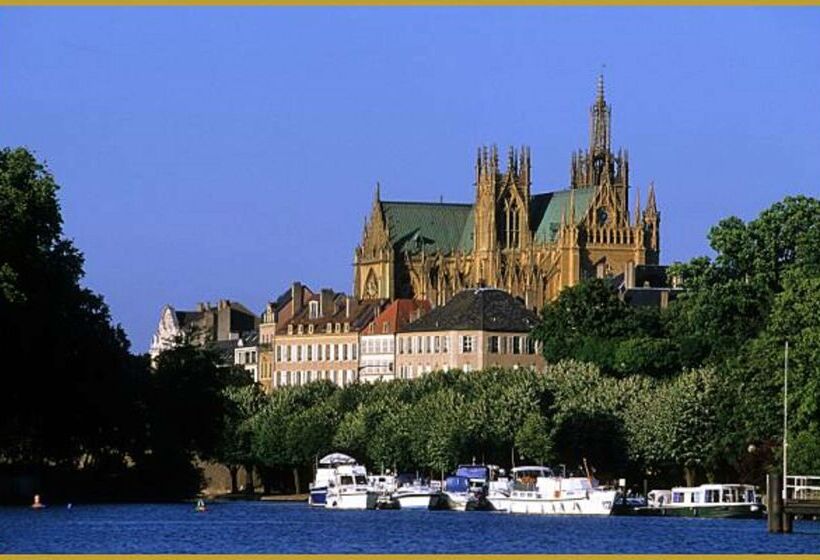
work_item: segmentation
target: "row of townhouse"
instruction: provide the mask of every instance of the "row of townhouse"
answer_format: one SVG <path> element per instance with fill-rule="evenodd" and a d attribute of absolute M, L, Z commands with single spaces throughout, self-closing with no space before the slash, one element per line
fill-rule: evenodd
<path fill-rule="evenodd" d="M 530 334 L 538 318 L 518 300 L 501 290 L 487 289 L 464 290 L 445 305 L 431 310 L 428 302 L 408 299 L 386 300 L 358 300 L 327 289 L 315 292 L 299 283 L 294 283 L 290 290 L 268 305 L 259 326 L 258 380 L 267 390 L 319 380 L 328 380 L 341 386 L 351 383 L 411 379 L 432 371 L 449 369 L 478 370 L 493 366 L 537 368 L 543 366 L 540 350 Z"/>

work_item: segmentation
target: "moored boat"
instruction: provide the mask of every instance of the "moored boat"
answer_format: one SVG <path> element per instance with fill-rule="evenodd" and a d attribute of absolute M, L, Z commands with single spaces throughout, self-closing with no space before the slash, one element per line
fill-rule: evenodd
<path fill-rule="evenodd" d="M 393 493 L 393 499 L 398 502 L 400 509 L 437 509 L 443 493 L 420 480 L 416 480 L 411 483 L 402 485 Z"/>
<path fill-rule="evenodd" d="M 538 477 L 547 477 L 552 475 L 552 471 L 549 468 L 541 466 L 522 466 L 511 469 L 509 477 L 504 476 L 500 476 L 495 480 L 489 481 L 487 496 L 487 500 L 492 510 L 499 511 L 508 511 L 509 507 L 509 498 L 515 487 L 522 488 L 528 487 L 534 484 Z"/>
<path fill-rule="evenodd" d="M 329 509 L 375 509 L 379 493 L 368 486 L 367 473 L 365 467 L 357 464 L 343 464 L 336 467 L 333 471 L 333 475 L 328 481 L 325 507 Z"/>
<path fill-rule="evenodd" d="M 704 484 L 697 487 L 675 487 L 670 490 L 654 490 L 648 493 L 646 506 L 629 508 L 619 508 L 619 513 L 638 515 L 690 517 L 727 518 L 761 518 L 764 514 L 764 508 L 753 486 L 740 484 Z"/>
<path fill-rule="evenodd" d="M 371 475 L 368 476 L 368 486 L 377 493 L 376 509 L 397 509 L 399 506 L 398 502 L 394 499 L 393 494 L 397 487 L 397 481 L 396 476 L 389 474 Z"/>
<path fill-rule="evenodd" d="M 309 493 L 308 504 L 312 506 L 321 507 L 325 507 L 327 494 L 328 482 L 333 478 L 335 470 L 339 465 L 352 465 L 356 464 L 356 460 L 348 455 L 341 453 L 332 453 L 325 456 L 319 460 L 314 476 L 314 482 L 310 483 L 309 488 Z"/>
<path fill-rule="evenodd" d="M 514 485 L 508 500 L 508 511 L 512 513 L 549 515 L 611 515 L 617 491 L 601 488 L 593 477 L 537 476 L 532 483 L 519 482 Z"/>
<path fill-rule="evenodd" d="M 460 511 L 479 509 L 489 509 L 489 504 L 486 499 L 491 473 L 496 467 L 485 465 L 473 464 L 469 465 L 459 465 L 454 476 L 448 477 L 445 481 L 443 495 L 446 506 L 450 509 Z"/>

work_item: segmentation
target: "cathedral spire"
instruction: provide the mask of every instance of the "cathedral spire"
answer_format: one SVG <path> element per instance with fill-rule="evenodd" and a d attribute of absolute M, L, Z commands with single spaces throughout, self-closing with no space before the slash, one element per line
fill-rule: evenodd
<path fill-rule="evenodd" d="M 646 211 L 647 214 L 652 215 L 656 214 L 657 212 L 656 200 L 654 186 L 654 182 L 650 182 L 648 193 Z"/>
<path fill-rule="evenodd" d="M 600 74 L 598 78 L 596 99 L 590 110 L 591 131 L 590 134 L 590 153 L 592 156 L 609 154 L 610 149 L 610 138 L 611 140 L 610 127 L 611 108 L 606 102 L 604 80 L 603 74 Z"/>
<path fill-rule="evenodd" d="M 381 199 L 380 198 L 380 184 L 377 180 L 374 195 L 374 203 L 379 203 Z"/>
<path fill-rule="evenodd" d="M 634 225 L 637 226 L 640 224 L 641 213 L 640 194 L 639 188 L 636 185 L 635 192 L 635 202 L 634 213 L 633 217 Z"/>

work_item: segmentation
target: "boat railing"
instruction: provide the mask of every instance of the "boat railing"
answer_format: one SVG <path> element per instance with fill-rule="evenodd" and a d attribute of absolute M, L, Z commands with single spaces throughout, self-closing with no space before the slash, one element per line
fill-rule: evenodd
<path fill-rule="evenodd" d="M 786 477 L 786 499 L 798 501 L 820 501 L 820 475 L 816 476 L 812 475 L 795 475 Z"/>

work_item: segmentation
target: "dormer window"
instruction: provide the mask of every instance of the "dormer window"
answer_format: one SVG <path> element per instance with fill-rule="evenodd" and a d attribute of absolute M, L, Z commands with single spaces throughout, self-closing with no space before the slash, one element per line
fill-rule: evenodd
<path fill-rule="evenodd" d="M 332 333 L 332 325 L 331 323 L 327 323 L 326 328 L 326 333 Z"/>
<path fill-rule="evenodd" d="M 319 301 L 309 301 L 309 319 L 315 319 L 319 317 Z"/>
<path fill-rule="evenodd" d="M 382 330 L 383 334 L 388 334 L 390 331 L 390 323 L 386 321 L 383 324 L 383 328 Z"/>
<path fill-rule="evenodd" d="M 313 334 L 314 332 L 314 326 L 315 325 L 311 324 L 309 325 L 308 326 L 308 334 Z"/>
<path fill-rule="evenodd" d="M 340 323 L 336 323 L 335 326 L 335 332 L 337 333 L 341 333 L 341 325 Z"/>
<path fill-rule="evenodd" d="M 293 333 L 293 325 L 291 324 L 288 325 L 288 329 L 287 331 L 289 335 L 292 335 Z"/>
<path fill-rule="evenodd" d="M 344 332 L 349 332 L 350 326 L 348 322 L 344 323 Z"/>
<path fill-rule="evenodd" d="M 302 324 L 298 325 L 297 331 L 299 335 L 303 334 L 303 325 Z"/>

